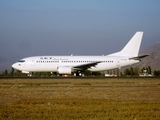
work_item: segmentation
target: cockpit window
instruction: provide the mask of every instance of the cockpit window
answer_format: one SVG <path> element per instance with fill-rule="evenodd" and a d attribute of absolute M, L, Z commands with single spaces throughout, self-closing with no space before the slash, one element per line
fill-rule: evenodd
<path fill-rule="evenodd" d="M 25 62 L 25 60 L 19 60 L 19 62 Z"/>

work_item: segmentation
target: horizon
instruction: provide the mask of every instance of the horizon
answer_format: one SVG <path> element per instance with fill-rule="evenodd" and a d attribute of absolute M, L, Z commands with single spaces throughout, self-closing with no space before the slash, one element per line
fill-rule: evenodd
<path fill-rule="evenodd" d="M 78 1 L 70 0 L 49 0 L 45 1 L 41 0 L 33 0 L 35 1 L 27 0 L 23 1 L 19 0 L 7 0 L 5 1 L 0 1 L 0 12 L 1 16 L 0 29 L 0 57 L 9 61 L 14 62 L 18 61 L 20 59 L 31 56 L 56 55 L 105 55 L 113 53 L 121 50 L 128 42 L 137 31 L 143 31 L 144 33 L 140 49 L 140 51 L 144 50 L 160 42 L 160 37 L 159 33 L 160 29 L 160 7 L 159 9 L 160 1 L 158 0 L 151 1 L 149 0 L 140 0 L 128 1 L 124 0 L 120 1 L 116 0 L 104 0 L 100 1 L 94 0 L 76 0 Z"/>

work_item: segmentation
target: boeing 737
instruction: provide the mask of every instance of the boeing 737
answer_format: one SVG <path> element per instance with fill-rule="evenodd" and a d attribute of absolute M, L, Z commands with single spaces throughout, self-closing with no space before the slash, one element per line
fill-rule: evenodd
<path fill-rule="evenodd" d="M 142 39 L 143 33 L 144 32 L 136 32 L 135 34 L 122 50 L 118 52 L 112 54 L 100 56 L 72 56 L 74 55 L 68 56 L 37 56 L 29 57 L 22 59 L 18 62 L 14 63 L 12 66 L 13 68 L 28 74 L 34 72 L 55 72 L 61 75 L 69 75 L 73 72 L 75 72 L 78 77 L 82 71 L 86 71 L 87 70 L 92 72 L 97 71 L 104 71 L 119 68 L 137 63 L 141 61 L 141 58 L 148 56 L 146 55 L 138 56 L 139 51 Z"/>

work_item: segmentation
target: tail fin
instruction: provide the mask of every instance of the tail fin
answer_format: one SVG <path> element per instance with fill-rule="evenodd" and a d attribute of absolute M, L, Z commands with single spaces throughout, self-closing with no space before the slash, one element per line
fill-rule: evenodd
<path fill-rule="evenodd" d="M 135 34 L 131 39 L 126 45 L 120 52 L 112 53 L 114 54 L 110 54 L 107 56 L 122 56 L 137 57 L 139 52 L 139 51 L 142 39 L 143 33 L 144 32 L 136 32 Z"/>

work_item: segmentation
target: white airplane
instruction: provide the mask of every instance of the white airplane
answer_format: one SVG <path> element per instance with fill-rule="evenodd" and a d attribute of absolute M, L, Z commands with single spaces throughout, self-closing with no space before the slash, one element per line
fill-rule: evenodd
<path fill-rule="evenodd" d="M 143 32 L 137 32 L 126 45 L 121 51 L 111 54 L 104 56 L 72 56 L 74 55 L 68 56 L 40 56 L 28 57 L 20 60 L 20 61 L 13 64 L 12 67 L 15 69 L 22 71 L 22 73 L 26 73 L 28 74 L 32 72 L 55 72 L 61 75 L 68 75 L 72 73 L 70 72 L 75 72 L 78 77 L 81 73 L 81 72 L 86 70 L 91 71 L 104 71 L 119 68 L 130 65 L 140 62 L 141 58 L 148 56 L 149 55 L 146 55 L 138 56 L 139 51 L 141 42 L 142 40 Z"/>

